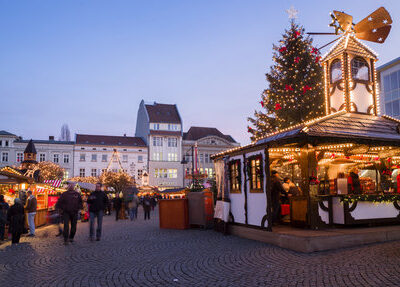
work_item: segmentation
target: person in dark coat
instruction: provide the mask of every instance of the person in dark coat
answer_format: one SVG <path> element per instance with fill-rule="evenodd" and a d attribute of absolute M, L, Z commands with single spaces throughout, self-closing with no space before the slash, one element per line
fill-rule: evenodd
<path fill-rule="evenodd" d="M 348 178 L 348 182 L 350 194 L 360 194 L 361 192 L 361 185 L 358 173 L 358 169 L 356 168 L 354 168 L 350 173 L 349 177 Z"/>
<path fill-rule="evenodd" d="M 119 214 L 122 206 L 122 200 L 119 196 L 119 194 L 116 194 L 115 198 L 113 200 L 113 205 L 116 212 L 116 220 L 117 222 L 119 218 Z"/>
<path fill-rule="evenodd" d="M 7 221 L 7 212 L 9 208 L 9 205 L 5 202 L 4 197 L 3 195 L 0 195 L 0 241 L 3 241 L 4 239 L 5 232 L 5 228 Z"/>
<path fill-rule="evenodd" d="M 21 201 L 19 198 L 15 198 L 14 203 L 14 205 L 10 207 L 7 213 L 7 219 L 9 226 L 9 233 L 11 233 L 12 237 L 12 244 L 16 244 L 20 242 L 20 237 L 24 230 L 25 218 L 24 211 L 24 207 L 21 203 Z"/>
<path fill-rule="evenodd" d="M 272 209 L 272 216 L 273 224 L 276 224 L 280 222 L 280 200 L 282 196 L 286 196 L 287 198 L 287 194 L 284 189 L 280 180 L 281 179 L 278 172 L 274 170 L 271 173 L 271 189 Z"/>
<path fill-rule="evenodd" d="M 69 184 L 67 192 L 62 193 L 56 204 L 56 208 L 62 210 L 64 227 L 63 233 L 64 239 L 64 244 L 67 245 L 69 240 L 72 244 L 76 231 L 78 215 L 79 210 L 83 208 L 83 204 L 81 196 L 78 192 L 74 190 L 74 184 Z M 71 225 L 71 228 L 68 226 Z"/>
<path fill-rule="evenodd" d="M 145 221 L 146 219 L 150 219 L 151 204 L 151 200 L 149 196 L 150 195 L 146 195 L 143 200 L 144 217 Z"/>
<path fill-rule="evenodd" d="M 102 230 L 102 223 L 104 210 L 108 203 L 108 198 L 104 191 L 101 190 L 101 183 L 97 183 L 95 191 L 90 194 L 87 201 L 89 205 L 90 230 L 89 235 L 91 241 L 95 240 L 94 239 L 94 232 L 95 218 L 97 218 L 96 241 L 100 241 Z"/>

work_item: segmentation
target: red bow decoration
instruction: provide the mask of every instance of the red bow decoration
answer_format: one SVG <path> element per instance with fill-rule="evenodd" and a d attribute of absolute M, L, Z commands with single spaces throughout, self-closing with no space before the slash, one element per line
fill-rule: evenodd
<path fill-rule="evenodd" d="M 321 57 L 319 56 L 317 56 L 315 60 L 315 63 L 318 63 L 320 61 Z"/>
<path fill-rule="evenodd" d="M 248 126 L 248 132 L 250 133 L 254 130 L 252 128 Z"/>
<path fill-rule="evenodd" d="M 318 53 L 318 49 L 314 47 L 313 46 L 311 53 L 317 54 Z"/>
<path fill-rule="evenodd" d="M 296 38 L 301 35 L 301 32 L 297 31 L 295 31 L 295 38 Z"/>
<path fill-rule="evenodd" d="M 281 105 L 278 103 L 276 103 L 275 106 L 275 110 L 279 110 L 282 109 Z"/>
<path fill-rule="evenodd" d="M 286 52 L 287 48 L 284 46 L 280 48 L 279 51 L 281 53 Z"/>
<path fill-rule="evenodd" d="M 293 87 L 292 89 L 291 85 L 285 85 L 285 90 L 288 91 L 293 91 Z"/>
<path fill-rule="evenodd" d="M 264 107 L 264 102 L 262 101 L 260 101 L 261 106 Z"/>
<path fill-rule="evenodd" d="M 304 95 L 307 91 L 312 89 L 310 86 L 306 85 L 303 87 L 303 93 Z"/>
<path fill-rule="evenodd" d="M 294 60 L 295 63 L 298 63 L 300 61 L 300 57 L 296 57 Z"/>

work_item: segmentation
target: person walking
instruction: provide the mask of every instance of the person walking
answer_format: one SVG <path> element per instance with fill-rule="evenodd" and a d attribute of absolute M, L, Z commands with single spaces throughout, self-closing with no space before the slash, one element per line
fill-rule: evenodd
<path fill-rule="evenodd" d="M 145 221 L 146 219 L 150 219 L 151 204 L 151 200 L 149 196 L 150 195 L 146 195 L 143 200 L 144 217 Z"/>
<path fill-rule="evenodd" d="M 26 209 L 28 215 L 29 235 L 27 236 L 32 237 L 36 236 L 35 235 L 35 223 L 34 221 L 37 209 L 37 201 L 35 196 L 33 195 L 31 189 L 30 191 L 29 189 L 28 194 Z"/>
<path fill-rule="evenodd" d="M 64 228 L 63 230 L 64 244 L 67 245 L 69 240 L 72 244 L 76 231 L 78 215 L 79 210 L 83 207 L 81 195 L 76 191 L 74 189 L 74 184 L 69 184 L 67 192 L 62 193 L 56 204 L 56 208 L 61 209 L 63 214 L 63 218 Z M 71 225 L 71 228 L 68 226 Z"/>
<path fill-rule="evenodd" d="M 14 201 L 14 205 L 9 208 L 7 214 L 7 221 L 9 225 L 9 233 L 11 233 L 12 237 L 12 244 L 16 244 L 19 243 L 22 232 L 23 234 L 25 221 L 24 208 L 19 198 L 15 198 Z"/>
<path fill-rule="evenodd" d="M 139 202 L 139 200 L 136 194 L 133 194 L 132 200 L 129 203 L 129 210 L 130 220 L 132 221 L 137 218 L 137 210 Z"/>
<path fill-rule="evenodd" d="M 4 197 L 3 195 L 0 195 L 0 241 L 3 241 L 4 239 L 5 232 L 5 228 L 7 221 L 7 212 L 9 208 L 9 205 L 5 202 Z"/>
<path fill-rule="evenodd" d="M 88 198 L 87 202 L 89 206 L 89 216 L 90 224 L 89 237 L 91 241 L 94 241 L 94 232 L 95 218 L 97 218 L 96 241 L 100 241 L 101 237 L 102 229 L 102 223 L 104 210 L 108 204 L 108 198 L 104 191 L 101 190 L 102 184 L 97 182 L 96 186 L 95 191 L 90 194 Z"/>
<path fill-rule="evenodd" d="M 117 222 L 119 218 L 119 214 L 122 206 L 122 200 L 119 196 L 119 194 L 116 194 L 114 199 L 113 202 L 114 208 L 116 212 L 116 220 Z"/>

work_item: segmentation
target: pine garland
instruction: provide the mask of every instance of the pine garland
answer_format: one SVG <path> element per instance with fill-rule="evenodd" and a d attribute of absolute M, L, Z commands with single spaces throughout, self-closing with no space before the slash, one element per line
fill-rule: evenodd
<path fill-rule="evenodd" d="M 342 202 L 346 202 L 350 204 L 352 204 L 357 201 L 371 202 L 376 203 L 391 203 L 396 201 L 400 201 L 400 194 L 396 193 L 384 193 L 380 194 L 369 194 L 351 195 L 347 195 L 341 196 L 340 201 Z"/>

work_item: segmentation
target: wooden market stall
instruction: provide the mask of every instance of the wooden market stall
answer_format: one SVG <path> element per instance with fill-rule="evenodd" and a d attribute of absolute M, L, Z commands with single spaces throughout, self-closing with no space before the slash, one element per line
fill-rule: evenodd
<path fill-rule="evenodd" d="M 282 178 L 286 177 L 292 181 L 298 192 L 288 198 L 290 209 L 287 219 L 293 226 L 302 226 L 314 229 L 336 225 L 345 225 L 366 224 L 370 225 L 391 223 L 400 224 L 400 121 L 385 115 L 379 116 L 379 97 L 375 64 L 377 57 L 374 51 L 360 41 L 352 30 L 345 30 L 344 34 L 323 58 L 326 116 L 302 123 L 257 139 L 251 144 L 214 155 L 218 192 L 217 217 L 233 224 L 272 230 L 271 170 L 277 171 Z"/>

